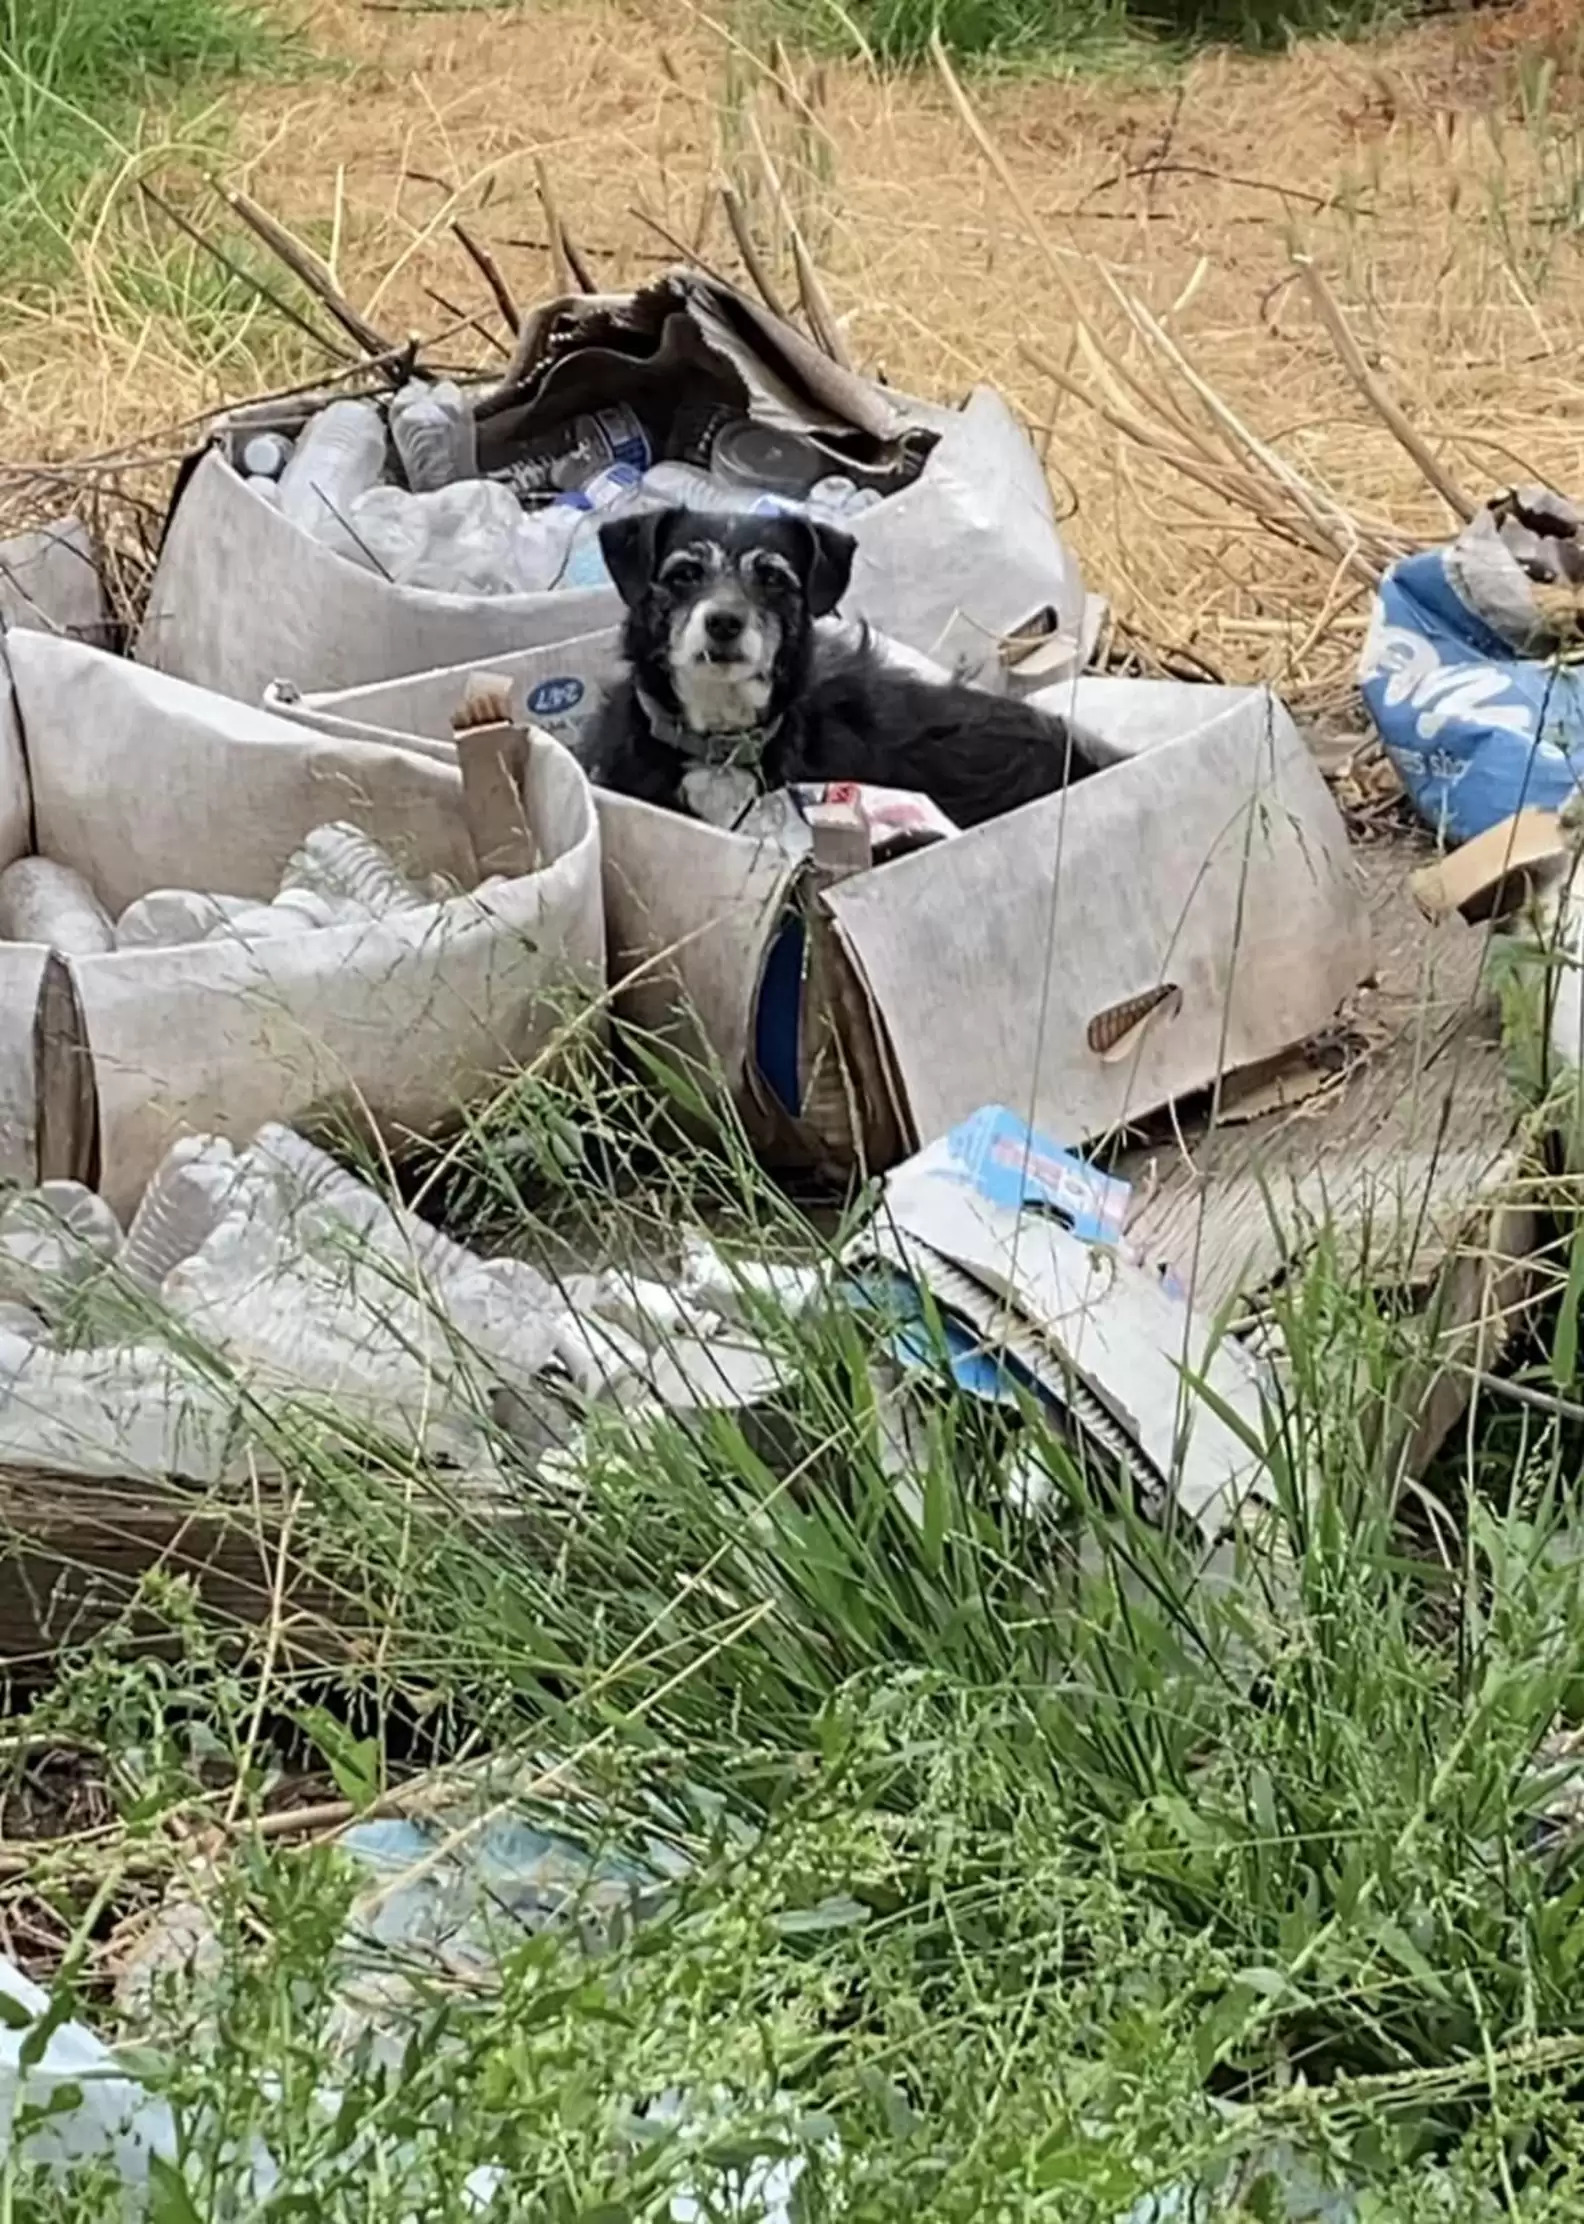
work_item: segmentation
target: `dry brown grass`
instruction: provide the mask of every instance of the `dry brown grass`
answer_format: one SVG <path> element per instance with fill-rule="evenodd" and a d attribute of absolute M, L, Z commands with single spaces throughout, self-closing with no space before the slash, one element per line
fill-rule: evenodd
<path fill-rule="evenodd" d="M 1096 358 L 1075 344 L 1074 300 L 1135 386 L 1111 377 L 1111 399 L 1157 424 L 1168 388 L 1159 353 L 1131 333 L 1105 274 L 1154 312 L 1231 410 L 1345 511 L 1399 535 L 1440 534 L 1449 514 L 1346 377 L 1290 262 L 1296 247 L 1324 268 L 1364 351 L 1454 477 L 1477 493 L 1518 473 L 1584 488 L 1584 131 L 1559 93 L 1546 117 L 1524 119 L 1549 54 L 1565 87 L 1579 37 L 1570 0 L 1428 29 L 1371 52 L 1319 44 L 1277 62 L 1206 56 L 1179 83 L 1123 93 L 1105 83 L 1020 82 L 973 95 L 1015 188 L 1015 203 L 974 146 L 939 80 L 881 81 L 857 67 L 799 71 L 797 99 L 706 13 L 582 0 L 540 12 L 399 13 L 325 0 L 312 35 L 350 68 L 239 99 L 231 176 L 328 251 L 342 286 L 374 321 L 397 334 L 453 323 L 444 300 L 478 316 L 465 344 L 476 362 L 500 361 L 488 291 L 447 230 L 458 214 L 492 245 L 524 302 L 553 283 L 534 165 L 541 160 L 602 281 L 624 285 L 669 259 L 656 225 L 737 271 L 713 189 L 723 173 L 740 178 L 767 237 L 773 228 L 754 132 L 769 146 L 858 357 L 910 388 L 951 395 L 978 378 L 1001 383 L 1049 435 L 1052 475 L 1090 577 L 1140 629 L 1233 675 L 1266 674 L 1292 687 L 1337 677 L 1355 655 L 1366 590 L 1331 561 L 1278 544 L 1246 513 L 1062 394 L 1029 363 L 1030 346 L 1099 393 Z M 133 208 L 138 163 L 180 183 L 181 163 L 154 151 L 130 161 L 114 202 L 81 244 L 82 285 L 46 311 L 17 304 L 0 322 L 0 447 L 13 460 L 102 450 L 305 361 L 254 325 L 225 349 L 198 345 L 180 309 L 131 315 L 115 272 L 139 252 L 169 253 L 161 218 Z M 1171 390 L 1190 427 L 1207 423 L 1178 376 Z"/>

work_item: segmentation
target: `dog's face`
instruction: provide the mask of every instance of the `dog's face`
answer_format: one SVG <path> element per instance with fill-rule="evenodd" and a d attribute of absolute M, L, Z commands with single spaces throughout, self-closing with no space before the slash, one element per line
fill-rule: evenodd
<path fill-rule="evenodd" d="M 628 608 L 627 649 L 638 679 L 699 736 L 753 731 L 774 719 L 805 672 L 812 644 L 812 621 L 834 610 L 849 581 L 854 545 L 849 536 L 797 516 L 716 516 L 671 509 L 611 519 L 599 538 L 607 567 Z"/>

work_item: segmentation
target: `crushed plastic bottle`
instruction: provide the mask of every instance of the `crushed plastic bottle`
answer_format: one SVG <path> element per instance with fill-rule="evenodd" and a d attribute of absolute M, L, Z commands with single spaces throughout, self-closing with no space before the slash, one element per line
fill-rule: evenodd
<path fill-rule="evenodd" d="M 828 521 L 846 523 L 874 507 L 884 497 L 874 488 L 860 486 L 845 474 L 829 474 L 800 498 L 763 488 L 756 492 L 744 483 L 725 480 L 696 465 L 666 461 L 644 473 L 641 492 L 648 497 L 710 515 L 811 515 Z"/>
<path fill-rule="evenodd" d="M 450 380 L 428 383 L 414 379 L 393 397 L 389 409 L 390 433 L 410 491 L 427 493 L 477 475 L 476 423 L 462 390 Z"/>
<path fill-rule="evenodd" d="M 697 465 L 667 461 L 653 466 L 643 474 L 642 491 L 647 498 L 710 515 L 781 514 L 793 505 L 766 493 L 755 495 L 750 489 L 728 485 Z"/>
<path fill-rule="evenodd" d="M 311 830 L 283 870 L 277 902 L 284 902 L 295 892 L 310 891 L 378 918 L 391 912 L 424 908 L 431 900 L 428 893 L 403 876 L 385 849 L 352 822 L 329 822 Z"/>
<path fill-rule="evenodd" d="M 357 499 L 379 483 L 386 465 L 386 428 L 378 410 L 366 401 L 343 399 L 330 404 L 314 417 L 301 436 L 280 478 L 280 508 L 289 521 L 318 538 L 337 542 L 344 537 L 344 523 Z"/>
<path fill-rule="evenodd" d="M 505 485 L 488 479 L 471 479 L 416 495 L 394 485 L 369 488 L 350 506 L 344 536 L 335 541 L 339 552 L 399 584 L 455 594 L 498 595 L 546 591 L 555 585 L 564 565 L 581 513 L 555 504 L 526 514 Z"/>
<path fill-rule="evenodd" d="M 249 899 L 182 889 L 156 889 L 133 901 L 121 914 L 115 925 L 115 947 L 120 950 L 173 947 L 205 941 L 251 908 Z"/>

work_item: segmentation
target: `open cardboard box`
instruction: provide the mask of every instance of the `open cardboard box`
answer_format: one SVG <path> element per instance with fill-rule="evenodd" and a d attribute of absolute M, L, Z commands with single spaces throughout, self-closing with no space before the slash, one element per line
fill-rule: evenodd
<path fill-rule="evenodd" d="M 442 876 L 458 893 L 413 909 L 250 941 L 233 938 L 69 957 L 35 942 L 0 942 L 0 1173 L 25 1184 L 60 1175 L 90 1180 L 125 1215 L 175 1138 L 210 1131 L 245 1143 L 262 1124 L 346 1109 L 371 1116 L 389 1136 L 437 1131 L 556 1038 L 573 993 L 599 988 L 605 971 L 598 832 L 586 777 L 558 742 L 536 733 L 525 768 L 525 805 L 539 868 L 483 884 L 457 768 L 400 750 L 336 740 L 62 637 L 14 629 L 0 654 L 0 694 L 11 714 L 0 726 L 0 866 L 33 852 L 80 873 L 112 917 L 151 888 L 185 887 L 268 900 L 290 855 L 315 826 L 348 820 L 375 838 L 402 870 Z"/>
<path fill-rule="evenodd" d="M 914 480 L 850 522 L 858 553 L 843 613 L 944 664 L 1005 681 L 1023 667 L 1046 679 L 1080 662 L 1093 638 L 1099 614 L 1058 531 L 1044 469 L 1018 418 L 993 389 L 977 388 L 959 411 L 908 398 L 837 366 L 804 337 L 728 286 L 681 272 L 631 295 L 556 300 L 531 315 L 505 380 L 476 394 L 481 469 L 509 462 L 513 440 L 612 401 L 635 401 L 659 424 L 680 408 L 715 404 L 750 412 L 761 424 L 811 431 L 887 456 L 929 448 Z M 245 408 L 220 419 L 180 473 L 135 655 L 155 668 L 255 703 L 280 676 L 324 688 L 348 687 L 566 639 L 617 620 L 621 607 L 612 587 L 502 596 L 447 594 L 396 584 L 349 561 L 301 531 L 250 489 L 236 465 L 246 437 L 264 428 L 296 433 L 331 392 Z"/>
<path fill-rule="evenodd" d="M 1340 814 L 1291 716 L 1268 690 L 1096 678 L 1068 683 L 1039 699 L 1077 718 L 1114 761 L 1070 790 L 926 850 L 835 880 L 765 844 L 607 793 L 599 801 L 609 953 L 627 1017 L 646 1027 L 674 1026 L 685 1014 L 724 1074 L 759 1143 L 773 1154 L 884 1167 L 992 1100 L 1013 1106 L 1069 1146 L 1095 1138 L 1294 1046 L 1326 1025 L 1372 967 L 1366 910 Z M 467 667 L 346 693 L 273 695 L 274 707 L 332 734 L 406 745 L 444 758 Z M 553 717 L 569 735 L 615 669 L 609 634 L 496 661 L 530 715 Z"/>

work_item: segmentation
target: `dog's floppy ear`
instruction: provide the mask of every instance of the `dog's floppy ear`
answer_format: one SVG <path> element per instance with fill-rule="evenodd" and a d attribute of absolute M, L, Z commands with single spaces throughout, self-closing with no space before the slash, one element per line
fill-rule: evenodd
<path fill-rule="evenodd" d="M 611 518 L 601 525 L 598 536 L 601 552 L 611 579 L 625 604 L 634 608 L 652 582 L 657 554 L 675 511 L 644 510 Z"/>
<path fill-rule="evenodd" d="M 817 618 L 827 615 L 835 610 L 848 588 L 856 546 L 852 537 L 835 527 L 806 518 L 798 521 L 805 539 L 804 593 L 810 615 Z"/>

